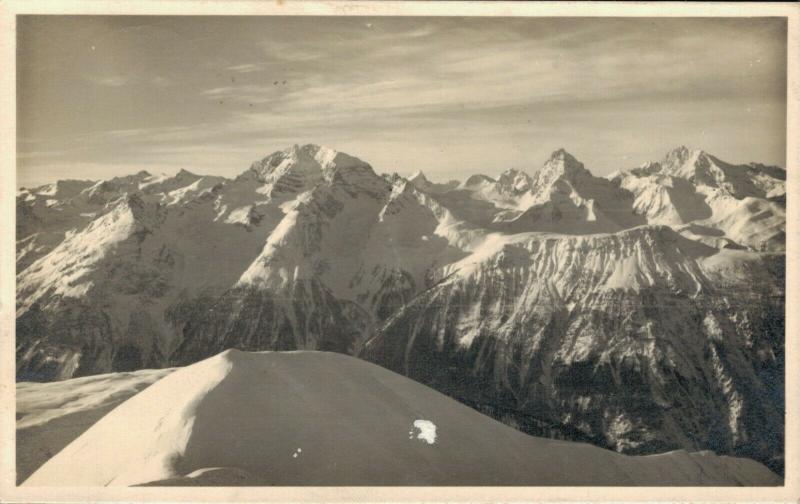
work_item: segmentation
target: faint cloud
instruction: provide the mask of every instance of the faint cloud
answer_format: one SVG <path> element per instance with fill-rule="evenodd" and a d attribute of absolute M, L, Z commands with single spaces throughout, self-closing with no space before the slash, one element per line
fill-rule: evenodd
<path fill-rule="evenodd" d="M 132 129 L 126 129 L 112 130 L 104 132 L 103 131 L 103 135 L 108 137 L 115 138 L 130 138 L 138 136 L 148 131 L 147 129 L 141 128 L 134 128 Z"/>
<path fill-rule="evenodd" d="M 112 75 L 108 76 L 99 76 L 89 77 L 88 80 L 97 85 L 105 87 L 122 87 L 130 84 L 143 83 L 149 84 L 156 87 L 166 87 L 174 85 L 175 83 L 172 79 L 158 75 L 153 76 L 145 79 L 141 78 L 123 75 Z"/>
<path fill-rule="evenodd" d="M 17 159 L 22 160 L 30 160 L 44 158 L 60 157 L 69 152 L 67 149 L 54 149 L 52 150 L 30 151 L 18 151 L 17 155 Z"/>
<path fill-rule="evenodd" d="M 300 62 L 312 61 L 321 58 L 323 54 L 319 51 L 309 48 L 304 48 L 294 44 L 272 40 L 262 41 L 261 46 L 269 56 L 283 61 Z"/>
<path fill-rule="evenodd" d="M 250 63 L 242 64 L 230 66 L 225 69 L 235 73 L 251 73 L 260 71 L 264 68 L 264 64 Z"/>
<path fill-rule="evenodd" d="M 226 96 L 236 89 L 236 87 L 228 86 L 224 87 L 220 87 L 212 88 L 204 90 L 200 93 L 202 97 L 203 96 L 209 97 Z"/>
<path fill-rule="evenodd" d="M 125 85 L 129 83 L 130 79 L 125 76 L 117 75 L 115 76 L 95 77 L 91 77 L 89 80 L 98 85 L 108 87 L 120 87 Z"/>
<path fill-rule="evenodd" d="M 228 86 L 212 88 L 202 91 L 200 95 L 210 100 L 218 100 L 252 104 L 262 104 L 276 101 L 280 96 L 278 89 L 285 88 L 287 81 L 281 80 L 268 85 L 250 85 Z"/>
<path fill-rule="evenodd" d="M 166 87 L 174 85 L 175 83 L 173 80 L 162 76 L 155 76 L 150 79 L 151 84 L 157 87 Z"/>
<path fill-rule="evenodd" d="M 400 35 L 407 38 L 417 38 L 426 37 L 434 34 L 438 30 L 432 25 L 425 25 L 406 32 Z"/>

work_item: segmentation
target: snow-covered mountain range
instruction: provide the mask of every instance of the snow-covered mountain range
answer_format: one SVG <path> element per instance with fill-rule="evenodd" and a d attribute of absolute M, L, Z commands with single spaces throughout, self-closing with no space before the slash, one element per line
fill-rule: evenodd
<path fill-rule="evenodd" d="M 144 173 L 102 181 L 63 181 L 17 193 L 17 375 L 20 380 L 50 381 L 99 373 L 190 364 L 229 348 L 248 350 L 329 350 L 359 356 L 404 374 L 528 432 L 589 441 L 627 453 L 653 453 L 676 448 L 707 449 L 752 457 L 779 469 L 783 451 L 785 170 L 758 164 L 732 165 L 702 151 L 677 148 L 660 161 L 597 178 L 564 149 L 558 150 L 532 175 L 512 169 L 496 178 L 476 174 L 461 182 L 433 183 L 420 172 L 409 178 L 376 174 L 368 163 L 327 148 L 306 144 L 270 154 L 233 179 L 181 172 L 171 178 Z"/>

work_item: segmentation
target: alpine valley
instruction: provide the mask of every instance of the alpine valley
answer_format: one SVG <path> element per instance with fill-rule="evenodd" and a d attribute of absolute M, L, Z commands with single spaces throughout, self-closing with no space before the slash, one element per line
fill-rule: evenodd
<path fill-rule="evenodd" d="M 233 179 L 182 172 L 172 177 L 140 173 L 101 181 L 66 180 L 17 192 L 17 300 L 16 355 L 18 381 L 56 381 L 96 374 L 190 365 L 226 350 L 322 350 L 349 354 L 398 372 L 531 435 L 588 442 L 627 454 L 652 454 L 678 449 L 703 450 L 755 459 L 781 474 L 784 448 L 785 170 L 759 164 L 733 165 L 703 151 L 677 147 L 660 160 L 598 178 L 562 148 L 532 174 L 510 169 L 496 178 L 478 174 L 461 181 L 434 183 L 419 172 L 409 178 L 377 174 L 367 162 L 324 147 L 305 145 L 274 152 Z"/>

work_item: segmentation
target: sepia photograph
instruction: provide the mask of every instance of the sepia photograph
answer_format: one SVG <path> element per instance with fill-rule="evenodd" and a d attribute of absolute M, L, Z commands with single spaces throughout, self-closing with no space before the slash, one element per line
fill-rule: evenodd
<path fill-rule="evenodd" d="M 789 352 L 792 277 L 788 277 L 797 217 L 789 181 L 797 167 L 796 137 L 789 131 L 797 101 L 795 68 L 798 8 L 778 4 L 733 15 L 625 10 L 588 16 L 577 8 L 537 13 L 535 1 L 495 10 L 480 2 L 413 4 L 285 2 L 226 11 L 222 2 L 189 2 L 167 12 L 85 8 L 54 13 L 52 1 L 39 10 L 6 12 L 10 75 L 3 172 L 3 378 L 3 492 L 58 500 L 72 488 L 71 501 L 194 498 L 193 487 L 251 487 L 248 494 L 214 494 L 267 500 L 273 488 L 324 488 L 565 487 L 755 487 L 796 492 L 796 430 L 786 418 L 798 356 Z"/>

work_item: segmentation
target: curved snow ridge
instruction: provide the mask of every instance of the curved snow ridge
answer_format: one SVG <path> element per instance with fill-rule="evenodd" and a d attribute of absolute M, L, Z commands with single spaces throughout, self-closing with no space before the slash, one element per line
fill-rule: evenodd
<path fill-rule="evenodd" d="M 410 379 L 353 357 L 325 352 L 246 352 L 231 350 L 168 375 L 112 411 L 33 474 L 25 485 L 99 486 L 144 484 L 157 485 L 700 485 L 779 485 L 781 480 L 762 465 L 749 460 L 679 452 L 647 457 L 630 457 L 589 445 L 533 437 L 519 432 Z M 419 442 L 409 442 L 409 425 L 419 430 Z"/>
<path fill-rule="evenodd" d="M 62 450 L 57 456 L 47 462 L 24 483 L 30 486 L 46 486 L 62 484 L 86 486 L 130 485 L 171 476 L 175 470 L 175 464 L 184 453 L 194 425 L 197 407 L 205 396 L 225 378 L 233 367 L 230 350 L 166 376 L 119 406 Z"/>
<path fill-rule="evenodd" d="M 154 382 L 173 372 L 176 368 L 150 369 L 129 372 L 101 374 L 61 381 L 44 383 L 30 382 L 17 382 L 17 429 L 25 429 L 31 427 L 46 426 L 52 421 L 64 416 L 105 407 L 133 395 Z"/>

